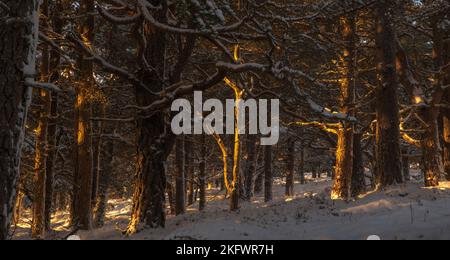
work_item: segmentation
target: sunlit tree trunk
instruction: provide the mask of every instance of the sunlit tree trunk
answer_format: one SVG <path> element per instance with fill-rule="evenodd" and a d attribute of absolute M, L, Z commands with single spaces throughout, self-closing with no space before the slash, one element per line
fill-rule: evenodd
<path fill-rule="evenodd" d="M 170 125 L 167 124 L 168 115 L 163 112 L 156 112 L 150 116 L 142 115 L 138 115 L 137 126 L 137 142 L 138 146 L 137 153 L 137 169 L 135 187 L 131 220 L 127 230 L 128 235 L 137 232 L 139 223 L 143 222 L 149 227 L 156 228 L 165 226 L 166 215 L 165 214 L 166 162 L 175 141 L 174 137 L 170 130 Z M 165 32 L 159 30 L 145 21 L 142 30 L 147 43 L 140 46 L 140 53 L 139 58 L 144 57 L 145 61 L 141 59 L 141 63 L 142 68 L 146 68 L 148 63 L 154 70 L 150 71 L 143 69 L 141 73 L 142 80 L 147 83 L 151 91 L 160 91 L 164 88 L 164 84 L 161 80 L 165 74 L 166 41 L 167 41 Z M 138 85 L 136 88 L 136 100 L 138 106 L 144 107 L 154 102 L 156 97 L 150 93 L 146 88 Z M 167 9 L 157 11 L 155 18 L 165 23 Z M 159 6 L 162 1 L 158 0 L 151 0 L 150 3 L 155 6 Z"/>
<path fill-rule="evenodd" d="M 445 175 L 445 171 L 444 162 L 442 157 L 443 153 L 439 125 L 439 117 L 441 109 L 437 106 L 444 98 L 445 91 L 441 87 L 444 82 L 444 77 L 440 72 L 443 68 L 444 65 L 449 65 L 444 63 L 444 32 L 441 28 L 440 22 L 441 22 L 440 18 L 436 17 L 432 18 L 433 38 L 433 58 L 435 70 L 439 72 L 435 76 L 435 90 L 432 97 L 430 107 L 421 112 L 421 115 L 427 124 L 421 145 L 423 154 L 423 165 L 425 173 L 425 186 L 428 187 L 438 186 L 440 177 Z"/>
<path fill-rule="evenodd" d="M 355 58 L 355 39 L 356 23 L 354 15 L 351 15 L 340 17 L 340 29 L 345 47 L 341 55 L 338 70 L 341 75 L 339 82 L 340 88 L 340 113 L 355 116 L 354 105 L 355 101 L 354 74 L 355 70 L 354 66 Z M 338 142 L 336 152 L 336 167 L 335 178 L 331 196 L 334 199 L 348 199 L 351 195 L 350 190 L 352 181 L 353 161 L 353 148 L 354 126 L 352 122 L 341 122 L 337 132 L 338 136 Z"/>
<path fill-rule="evenodd" d="M 92 228 L 92 184 L 93 178 L 91 122 L 90 121 L 92 113 L 92 106 L 89 93 L 94 88 L 93 65 L 92 61 L 86 59 L 89 58 L 81 54 L 78 64 L 80 72 L 80 81 L 76 87 L 75 122 L 75 158 L 74 162 L 75 166 L 72 217 L 72 224 L 77 228 L 84 230 L 88 230 Z M 88 14 L 79 27 L 79 32 L 85 45 L 91 49 L 94 41 L 94 16 L 89 14 L 94 13 L 95 7 L 93 0 L 83 0 L 81 3 L 81 12 Z"/>
<path fill-rule="evenodd" d="M 450 181 L 450 113 L 448 109 L 444 113 L 443 122 L 443 126 L 444 146 L 444 164 L 446 176 L 446 179 Z M 450 99 L 450 91 L 447 91 L 446 95 L 447 97 L 447 103 Z"/>
<path fill-rule="evenodd" d="M 379 0 L 376 5 L 376 14 L 377 18 L 376 25 L 376 39 L 377 65 L 378 74 L 379 81 L 376 93 L 377 99 L 377 106 L 376 110 L 377 118 L 376 141 L 376 185 L 378 189 L 394 184 L 403 182 L 401 166 L 400 139 L 400 129 L 398 93 L 398 80 L 396 72 L 396 41 L 395 32 L 393 26 L 393 18 L 397 1 L 387 0 Z"/>
<path fill-rule="evenodd" d="M 428 187 L 438 186 L 440 177 L 444 175 L 444 166 L 442 158 L 442 150 L 439 132 L 438 119 L 439 112 L 437 111 L 440 110 L 436 108 L 434 109 L 430 109 L 423 113 L 424 118 L 429 125 L 425 131 L 424 138 L 421 143 L 423 155 L 423 164 L 424 172 L 425 186 Z"/>
<path fill-rule="evenodd" d="M 34 165 L 33 198 L 33 211 L 31 230 L 32 239 L 44 239 L 46 230 L 45 225 L 46 180 L 47 135 L 48 131 L 48 121 L 51 114 L 51 95 L 49 91 L 45 90 L 38 90 L 38 94 L 39 98 L 37 103 L 41 107 L 37 124 L 37 127 L 34 132 L 36 139 Z M 43 44 L 42 49 L 42 54 L 40 70 L 40 82 L 49 82 L 50 76 L 50 50 L 48 44 Z M 41 13 L 46 17 L 42 26 L 48 27 L 49 5 L 48 0 L 44 0 L 41 6 Z"/>
<path fill-rule="evenodd" d="M 448 108 L 442 110 L 443 118 L 443 125 L 444 157 L 443 157 L 446 176 L 446 179 L 450 181 L 450 108 L 446 107 Z M 448 29 L 446 33 L 448 39 L 444 43 L 443 50 L 444 50 L 443 54 L 444 64 L 450 64 L 450 33 Z M 444 76 L 443 82 L 445 87 L 446 86 L 450 85 L 450 66 L 448 66 L 443 70 Z M 450 106 L 450 89 L 446 89 L 443 100 L 447 106 Z"/>
<path fill-rule="evenodd" d="M 444 95 L 442 104 L 443 103 L 447 104 L 447 108 L 442 110 L 443 120 L 443 125 L 442 130 L 443 128 L 444 154 L 444 163 L 446 179 L 450 181 L 450 107 L 449 109 L 450 103 L 450 88 L 447 88 Z M 447 66 L 443 69 L 443 80 L 444 86 L 450 86 L 450 66 L 447 65 L 450 63 L 450 31 L 447 25 L 447 29 L 444 33 L 446 39 L 443 43 L 443 50 L 442 54 L 443 58 L 443 64 Z M 446 20 L 448 23 L 449 19 L 447 15 Z"/>
<path fill-rule="evenodd" d="M 19 223 L 21 218 L 21 214 L 23 205 L 23 201 L 25 197 L 25 195 L 21 189 L 19 187 L 16 201 L 14 208 L 13 219 L 13 225 L 15 225 Z"/>
<path fill-rule="evenodd" d="M 17 184 L 20 174 L 19 168 L 22 146 L 25 132 L 24 130 L 27 114 L 31 99 L 31 89 L 23 83 L 32 81 L 35 73 L 35 61 L 38 36 L 38 30 L 39 0 L 22 0 L 22 1 L 10 0 L 6 1 L 2 1 L 9 10 L 9 14 L 2 8 L 0 12 L 0 16 L 22 19 L 18 21 L 11 20 L 14 26 L 4 24 L 4 20 L 0 20 L 0 105 L 0 149 L 0 240 L 4 240 L 8 238 L 9 231 L 17 194 Z"/>

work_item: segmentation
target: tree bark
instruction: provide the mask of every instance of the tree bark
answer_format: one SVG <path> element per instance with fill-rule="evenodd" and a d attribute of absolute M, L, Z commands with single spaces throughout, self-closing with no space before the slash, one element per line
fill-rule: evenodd
<path fill-rule="evenodd" d="M 365 190 L 365 173 L 363 159 L 363 154 L 361 140 L 363 135 L 359 133 L 354 135 L 354 141 L 353 152 L 354 156 L 353 165 L 353 170 L 351 188 L 351 195 L 352 197 L 356 197 L 363 193 Z"/>
<path fill-rule="evenodd" d="M 48 124 L 48 135 L 47 139 L 48 145 L 46 163 L 46 192 L 45 199 L 46 197 L 45 206 L 45 226 L 47 231 L 51 231 L 51 220 L 53 205 L 53 198 L 54 174 L 57 155 L 57 142 L 56 138 L 57 132 L 57 124 L 56 119 L 58 112 L 58 93 L 52 91 L 51 96 L 50 118 Z M 50 52 L 50 82 L 54 83 L 58 81 L 60 77 L 60 72 L 58 68 L 60 64 L 60 55 L 58 51 L 53 48 Z M 51 14 L 53 29 L 54 32 L 58 33 L 62 33 L 63 22 L 59 15 L 56 11 L 52 11 Z M 62 8 L 61 2 L 55 3 L 55 10 L 61 10 Z"/>
<path fill-rule="evenodd" d="M 31 234 L 33 239 L 44 239 L 46 230 L 45 225 L 46 221 L 45 216 L 46 188 L 46 168 L 48 124 L 49 117 L 51 113 L 51 95 L 49 91 L 45 90 L 37 90 L 39 98 L 37 102 L 41 109 L 39 115 L 37 123 L 38 125 L 34 132 L 36 140 L 34 163 L 33 200 Z M 50 81 L 50 50 L 48 44 L 43 44 L 42 49 L 42 56 L 40 68 L 40 81 L 47 83 Z M 41 6 L 41 12 L 45 17 L 43 25 L 44 27 L 48 27 L 49 5 L 48 0 L 44 0 Z"/>
<path fill-rule="evenodd" d="M 289 139 L 288 140 L 288 174 L 286 178 L 285 192 L 285 196 L 288 197 L 294 196 L 294 186 L 295 166 L 295 139 L 291 138 Z"/>
<path fill-rule="evenodd" d="M 243 196 L 244 200 L 249 201 L 253 196 L 253 184 L 256 173 L 257 156 L 256 153 L 256 136 L 254 135 L 249 135 L 247 139 L 247 159 L 246 166 L 244 172 L 244 192 Z"/>
<path fill-rule="evenodd" d="M 410 166 L 409 153 L 408 149 L 404 149 L 402 153 L 402 164 L 403 174 L 405 181 L 409 181 L 410 179 Z"/>
<path fill-rule="evenodd" d="M 445 170 L 443 158 L 443 151 L 441 143 L 441 139 L 439 125 L 439 117 L 441 109 L 436 106 L 444 99 L 445 91 L 442 87 L 445 81 L 444 77 L 440 72 L 442 70 L 444 65 L 449 65 L 444 63 L 444 36 L 445 32 L 440 27 L 440 18 L 436 17 L 432 18 L 433 36 L 433 58 L 435 70 L 439 72 L 435 77 L 435 90 L 428 108 L 421 110 L 421 115 L 427 124 L 421 144 L 423 155 L 424 178 L 426 187 L 431 187 L 438 186 L 439 184 L 440 177 L 445 175 Z"/>
<path fill-rule="evenodd" d="M 403 182 L 401 166 L 400 139 L 398 89 L 398 80 L 396 72 L 396 39 L 392 19 L 394 12 L 396 1 L 388 0 L 379 0 L 376 6 L 377 21 L 376 28 L 376 34 L 377 68 L 379 76 L 379 80 L 376 93 L 377 101 L 377 106 L 376 110 L 377 118 L 376 141 L 376 164 L 377 162 L 376 183 L 377 189 L 381 189 L 387 186 Z"/>
<path fill-rule="evenodd" d="M 207 167 L 206 163 L 207 157 L 206 136 L 202 134 L 201 139 L 201 149 L 200 153 L 201 159 L 200 157 L 199 174 L 199 210 L 201 211 L 205 209 L 206 205 L 206 191 L 207 171 L 206 167 Z"/>
<path fill-rule="evenodd" d="M 354 106 L 355 100 L 355 89 L 354 84 L 355 70 L 354 66 L 355 58 L 356 22 L 354 15 L 342 16 L 340 20 L 341 27 L 340 29 L 345 47 L 341 55 L 338 69 L 341 75 L 340 84 L 340 113 L 355 116 Z M 341 122 L 338 131 L 338 142 L 336 152 L 336 169 L 334 183 L 331 195 L 332 199 L 342 199 L 347 200 L 351 195 L 351 189 L 353 165 L 353 150 L 354 124 L 351 122 Z"/>
<path fill-rule="evenodd" d="M 302 129 L 300 131 L 301 138 L 300 141 L 300 163 L 299 168 L 300 184 L 304 185 L 305 183 L 306 185 L 305 172 L 305 151 L 303 135 L 304 133 Z"/>
<path fill-rule="evenodd" d="M 428 109 L 424 113 L 424 117 L 429 126 L 425 129 L 425 133 L 424 138 L 421 143 L 423 156 L 423 163 L 424 173 L 425 187 L 431 187 L 438 186 L 440 177 L 444 175 L 445 170 L 442 158 L 442 150 L 439 132 L 438 119 L 438 110 L 440 110 L 436 108 L 434 109 Z"/>
<path fill-rule="evenodd" d="M 4 17 L 10 17 L 14 26 L 5 24 L 4 20 L 0 20 L 0 66 L 0 111 L 0 230 L 0 240 L 4 240 L 8 238 L 11 220 L 17 194 L 17 184 L 20 174 L 20 163 L 21 151 L 24 138 L 24 130 L 27 114 L 31 99 L 31 89 L 23 83 L 32 81 L 35 73 L 35 61 L 38 37 L 38 29 L 39 1 L 35 0 L 26 0 L 20 1 L 8 0 L 2 2 L 9 8 L 8 15 L 4 9 L 0 13 Z M 24 21 L 13 21 L 18 18 Z"/>
<path fill-rule="evenodd" d="M 195 194 L 194 185 L 195 181 L 193 162 L 192 151 L 193 153 L 193 145 L 189 139 L 185 139 L 184 144 L 184 151 L 185 149 L 184 155 L 185 167 L 186 171 L 185 176 L 185 180 L 187 188 L 187 205 L 193 205 L 194 203 L 194 192 Z"/>
<path fill-rule="evenodd" d="M 442 110 L 443 118 L 443 124 L 444 156 L 444 164 L 446 176 L 446 179 L 450 181 L 450 109 L 447 108 Z M 448 40 L 450 36 L 450 32 L 447 32 L 447 39 L 444 43 L 444 63 L 449 65 L 450 61 L 450 40 Z M 446 86 L 450 85 L 450 66 L 448 66 L 443 70 L 444 76 L 444 85 Z M 444 100 L 446 105 L 450 107 L 450 89 L 447 89 L 444 96 Z"/>
<path fill-rule="evenodd" d="M 185 148 L 186 140 L 184 136 L 177 137 L 176 148 L 176 166 L 175 199 L 175 214 L 177 215 L 184 214 L 186 210 L 186 206 L 185 197 L 186 191 L 185 187 L 186 187 L 185 173 L 186 165 L 186 161 Z"/>
<path fill-rule="evenodd" d="M 93 75 L 93 61 L 87 60 L 88 56 L 80 55 L 78 63 L 80 74 L 80 82 L 76 89 L 75 120 L 75 163 L 73 201 L 72 216 L 72 225 L 82 230 L 88 230 L 92 228 L 92 186 L 93 178 L 91 121 L 90 120 L 92 113 L 92 106 L 89 93 L 93 89 L 95 82 Z M 95 5 L 93 0 L 82 0 L 80 8 L 81 12 L 88 14 L 86 18 L 80 25 L 79 32 L 84 43 L 91 48 L 94 41 L 94 28 L 95 22 L 92 14 L 95 10 Z"/>
<path fill-rule="evenodd" d="M 444 164 L 446 176 L 446 180 L 450 181 L 450 113 L 448 109 L 444 112 L 443 125 L 444 146 Z M 449 103 L 450 97 L 450 91 L 447 91 L 447 103 Z"/>
<path fill-rule="evenodd" d="M 94 218 L 94 223 L 96 227 L 103 227 L 105 221 L 105 217 L 107 209 L 107 205 L 109 196 L 109 188 L 112 174 L 114 170 L 113 168 L 114 156 L 114 140 L 107 138 L 103 138 L 101 144 L 99 160 L 98 175 L 98 186 L 97 195 L 95 203 Z M 112 132 L 112 129 L 108 129 L 107 133 Z"/>
<path fill-rule="evenodd" d="M 138 231 L 138 223 L 143 222 L 150 228 L 164 227 L 166 218 L 165 211 L 166 169 L 165 165 L 175 140 L 173 135 L 167 122 L 169 117 L 165 112 L 159 111 L 149 116 L 144 114 L 138 115 L 137 126 L 138 157 L 135 190 L 133 197 L 133 204 L 131 220 L 127 230 L 127 234 L 132 234 Z M 150 90 L 155 92 L 163 90 L 164 84 L 162 80 L 166 74 L 165 62 L 166 50 L 166 34 L 145 21 L 141 33 L 146 40 L 146 43 L 141 45 L 138 58 L 146 58 L 141 60 L 141 77 L 143 82 L 147 82 Z M 143 107 L 150 105 L 155 101 L 155 96 L 142 86 L 136 85 L 136 97 L 137 105 Z M 155 17 L 158 21 L 165 22 L 167 9 L 164 8 L 156 12 Z M 150 3 L 155 6 L 159 6 L 162 0 L 151 0 Z M 150 71 L 146 69 L 149 65 L 154 69 Z"/>
<path fill-rule="evenodd" d="M 264 196 L 265 202 L 269 202 L 273 199 L 272 188 L 273 183 L 272 160 L 272 146 L 265 146 L 264 149 Z"/>

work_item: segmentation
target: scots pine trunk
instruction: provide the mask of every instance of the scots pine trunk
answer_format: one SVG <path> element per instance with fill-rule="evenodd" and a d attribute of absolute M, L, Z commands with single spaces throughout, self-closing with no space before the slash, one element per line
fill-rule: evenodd
<path fill-rule="evenodd" d="M 269 145 L 264 147 L 264 198 L 265 202 L 267 202 L 272 201 L 273 197 L 272 190 L 273 181 L 273 177 L 272 154 L 272 146 Z"/>
<path fill-rule="evenodd" d="M 33 239 L 44 239 L 46 230 L 45 225 L 46 221 L 45 216 L 46 188 L 46 174 L 47 145 L 48 123 L 51 112 L 51 94 L 48 90 L 37 90 L 38 94 L 38 99 L 36 103 L 40 106 L 40 111 L 37 124 L 38 125 L 34 132 L 36 142 L 35 146 L 34 169 L 33 194 L 33 200 L 31 234 Z M 40 81 L 47 83 L 50 81 L 50 50 L 48 44 L 42 44 L 42 55 L 40 69 Z M 44 0 L 41 6 L 41 12 L 45 17 L 43 25 L 44 27 L 48 27 L 49 5 L 48 0 Z"/>
<path fill-rule="evenodd" d="M 380 0 L 376 5 L 376 13 L 377 17 L 376 28 L 376 41 L 377 63 L 378 76 L 379 80 L 376 93 L 377 101 L 376 113 L 377 117 L 376 142 L 376 183 L 377 189 L 381 189 L 387 186 L 403 182 L 401 166 L 399 114 L 398 89 L 398 80 L 396 70 L 396 38 L 393 26 L 393 19 L 396 1 L 388 0 Z"/>
<path fill-rule="evenodd" d="M 446 176 L 446 179 L 450 181 L 450 112 L 448 108 L 444 113 L 443 121 L 444 151 L 444 164 Z M 450 91 L 447 90 L 446 97 L 447 95 L 447 104 L 450 100 Z"/>
<path fill-rule="evenodd" d="M 441 138 L 439 126 L 439 117 L 441 110 L 437 105 L 441 103 L 444 99 L 445 91 L 442 87 L 445 81 L 444 76 L 441 72 L 446 64 L 445 65 L 444 40 L 445 31 L 441 28 L 440 19 L 441 18 L 435 17 L 432 19 L 433 37 L 433 58 L 435 70 L 439 72 L 435 75 L 435 90 L 428 108 L 425 108 L 421 113 L 422 118 L 424 119 L 428 126 L 425 130 L 425 133 L 421 143 L 423 155 L 423 162 L 425 186 L 428 187 L 438 186 L 440 177 L 445 174 L 445 169 L 443 159 L 442 157 L 443 153 L 441 142 Z"/>
<path fill-rule="evenodd" d="M 305 183 L 306 185 L 305 172 L 305 149 L 304 140 L 302 135 L 304 134 L 303 130 L 300 130 L 301 139 L 300 144 L 300 159 L 299 172 L 300 184 L 304 185 Z"/>
<path fill-rule="evenodd" d="M 421 144 L 423 156 L 423 163 L 425 186 L 430 187 L 438 186 L 440 177 L 444 175 L 444 166 L 442 158 L 442 150 L 439 132 L 438 119 L 439 112 L 437 111 L 440 110 L 436 108 L 434 109 L 427 109 L 423 114 L 424 118 L 428 124 L 428 126 L 425 130 L 424 138 Z"/>
<path fill-rule="evenodd" d="M 256 135 L 249 135 L 247 139 L 247 161 L 246 166 L 244 172 L 244 194 L 243 196 L 246 201 L 250 201 L 253 195 L 253 184 L 256 173 L 257 156 L 256 153 Z"/>
<path fill-rule="evenodd" d="M 355 99 L 354 76 L 355 72 L 354 64 L 355 60 L 355 39 L 356 23 L 354 15 L 342 16 L 340 20 L 342 38 L 345 46 L 340 57 L 339 68 L 338 70 L 341 75 L 340 84 L 340 112 L 351 116 L 355 115 L 354 107 Z M 340 122 L 338 133 L 338 142 L 336 152 L 336 169 L 334 183 L 331 195 L 332 199 L 342 199 L 347 200 L 351 195 L 351 189 L 353 165 L 353 150 L 354 124 L 351 122 Z"/>
<path fill-rule="evenodd" d="M 354 138 L 353 155 L 354 153 L 353 166 L 353 172 L 351 182 L 351 195 L 352 197 L 356 197 L 361 194 L 365 191 L 365 174 L 363 158 L 363 153 L 361 141 L 362 139 L 362 134 L 360 133 L 355 133 Z"/>
<path fill-rule="evenodd" d="M 402 152 L 402 168 L 403 174 L 405 181 L 409 181 L 410 179 L 410 164 L 409 155 L 409 151 L 408 149 L 404 149 Z"/>
<path fill-rule="evenodd" d="M 285 196 L 289 197 L 294 195 L 294 186 L 295 166 L 295 141 L 293 138 L 289 138 L 291 139 L 288 139 L 288 167 L 288 171 L 286 179 L 285 192 Z"/>
<path fill-rule="evenodd" d="M 99 162 L 98 171 L 98 187 L 95 205 L 94 223 L 96 227 L 101 227 L 104 225 L 107 206 L 109 195 L 109 188 L 111 180 L 111 176 L 114 170 L 113 168 L 114 156 L 114 140 L 107 138 L 103 138 L 101 143 L 100 150 Z M 108 128 L 107 133 L 112 133 L 113 129 Z"/>
<path fill-rule="evenodd" d="M 258 146 L 256 156 L 256 169 L 255 174 L 256 174 L 254 186 L 254 194 L 261 194 L 263 190 L 264 176 L 264 171 L 262 171 L 259 167 L 264 163 L 260 161 L 262 161 L 264 156 L 263 155 L 264 151 L 263 146 Z"/>
<path fill-rule="evenodd" d="M 175 214 L 177 215 L 184 214 L 186 210 L 185 196 L 186 192 L 185 170 L 186 169 L 185 150 L 185 142 L 186 140 L 184 136 L 177 137 L 176 148 L 176 175 L 175 180 L 176 178 L 175 185 Z"/>
<path fill-rule="evenodd" d="M 31 99 L 31 89 L 24 83 L 33 81 L 35 74 L 35 61 L 38 37 L 39 19 L 39 0 L 2 0 L 8 10 L 0 7 L 0 17 L 10 19 L 7 25 L 5 19 L 0 19 L 0 102 L 0 145 L 0 240 L 7 240 L 17 194 L 17 184 L 20 174 L 20 163 L 21 151 L 25 133 L 24 128 Z"/>
<path fill-rule="evenodd" d="M 48 145 L 46 161 L 46 180 L 45 211 L 45 226 L 47 231 L 51 231 L 51 218 L 53 206 L 53 197 L 54 199 L 53 190 L 56 159 L 57 147 L 57 124 L 56 119 L 58 112 L 58 93 L 52 91 L 51 95 L 50 116 L 48 124 L 48 132 L 47 143 Z M 50 82 L 55 83 L 60 79 L 60 72 L 58 68 L 60 64 L 60 55 L 58 51 L 53 48 L 50 52 Z M 59 1 L 55 6 L 55 11 L 51 12 L 53 31 L 59 34 L 62 33 L 63 22 L 56 10 L 62 10 L 62 6 Z"/>
<path fill-rule="evenodd" d="M 75 156 L 74 165 L 75 163 L 72 217 L 72 223 L 74 227 L 83 230 L 88 230 L 92 228 L 92 186 L 93 178 L 91 122 L 90 121 L 92 113 L 92 105 L 89 92 L 93 89 L 95 82 L 93 75 L 93 63 L 86 55 L 81 55 L 78 62 L 80 81 L 76 88 L 75 121 Z M 79 33 L 83 41 L 88 47 L 92 48 L 94 41 L 94 28 L 95 22 L 92 14 L 95 10 L 95 5 L 93 0 L 82 0 L 80 10 L 87 15 L 79 26 Z"/>
<path fill-rule="evenodd" d="M 192 144 L 190 139 L 185 138 L 184 145 L 184 150 L 185 150 L 184 154 L 185 160 L 184 158 L 185 166 L 185 178 L 187 189 L 187 205 L 191 205 L 194 204 L 194 169 L 192 165 L 193 163 L 192 152 L 193 154 L 193 144 Z"/>
<path fill-rule="evenodd" d="M 202 134 L 201 139 L 200 157 L 199 174 L 199 210 L 201 211 L 205 209 L 206 205 L 206 194 L 207 170 L 206 166 L 207 167 L 206 163 L 207 157 L 206 136 Z"/>
<path fill-rule="evenodd" d="M 450 109 L 448 106 L 450 106 L 450 89 L 447 88 L 444 95 L 443 99 L 443 103 L 448 104 L 446 108 L 442 110 L 443 118 L 443 127 L 444 155 L 443 159 L 444 163 L 446 179 L 450 181 Z M 442 53 L 444 64 L 448 64 L 442 71 L 443 73 L 443 82 L 444 86 L 450 85 L 450 66 L 448 66 L 450 63 L 450 30 L 447 25 L 445 33 L 446 40 L 443 43 L 443 53 Z M 446 21 L 448 22 L 448 17 Z"/>
<path fill-rule="evenodd" d="M 151 116 L 145 115 L 138 115 L 137 126 L 138 133 L 137 138 L 138 147 L 137 152 L 138 156 L 135 189 L 133 197 L 133 204 L 131 220 L 126 233 L 130 234 L 137 232 L 139 223 L 143 222 L 150 228 L 164 227 L 166 218 L 165 209 L 166 171 L 165 165 L 171 150 L 174 143 L 174 138 L 167 123 L 168 115 L 162 111 L 154 112 Z M 149 23 L 144 22 L 142 29 L 142 34 L 146 41 L 140 47 L 140 53 L 139 58 L 144 58 L 141 62 L 141 75 L 142 81 L 147 83 L 149 89 L 153 92 L 161 91 L 164 87 L 162 80 L 166 74 L 165 72 L 166 38 L 166 34 Z M 144 87 L 137 85 L 135 95 L 138 106 L 144 107 L 153 103 L 157 98 Z M 165 22 L 167 10 L 164 8 L 156 11 L 154 15 L 158 21 Z M 162 1 L 158 0 L 151 0 L 148 2 L 155 6 L 159 6 Z M 149 66 L 154 69 L 150 71 L 146 68 Z"/>

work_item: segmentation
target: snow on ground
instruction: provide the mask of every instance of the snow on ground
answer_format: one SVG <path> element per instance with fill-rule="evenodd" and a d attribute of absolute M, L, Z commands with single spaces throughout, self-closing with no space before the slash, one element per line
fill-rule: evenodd
<path fill-rule="evenodd" d="M 393 187 L 383 192 L 370 192 L 353 202 L 333 201 L 329 199 L 329 189 L 332 181 L 324 179 L 304 185 L 296 184 L 295 188 L 296 196 L 288 199 L 284 198 L 284 188 L 281 183 L 274 185 L 274 202 L 264 203 L 262 197 L 258 196 L 250 203 L 243 203 L 240 212 L 232 213 L 227 210 L 228 202 L 222 194 L 212 197 L 218 191 L 211 189 L 207 211 L 199 212 L 192 206 L 186 215 L 177 217 L 169 216 L 166 229 L 145 230 L 127 239 L 160 239 L 241 240 L 277 240 L 300 239 L 365 239 L 371 235 L 377 235 L 384 239 L 450 239 L 450 182 L 443 182 L 439 188 L 431 189 L 422 188 L 420 184 L 409 184 Z M 108 213 L 108 217 L 121 217 L 111 222 L 104 228 L 90 232 L 80 234 L 83 239 L 123 239 L 119 231 L 126 227 L 129 210 L 129 201 L 116 204 L 116 209 Z"/>
<path fill-rule="evenodd" d="M 131 205 L 131 200 L 111 200 L 106 227 L 92 231 L 78 233 L 82 239 L 128 239 L 132 240 L 155 239 L 246 240 L 333 239 L 365 239 L 371 235 L 377 235 L 384 239 L 450 239 L 450 182 L 443 182 L 439 188 L 430 189 L 422 188 L 421 184 L 411 183 L 392 187 L 382 192 L 370 192 L 351 202 L 333 201 L 329 199 L 331 181 L 327 179 L 312 181 L 305 185 L 295 184 L 295 197 L 284 198 L 284 185 L 281 181 L 274 185 L 274 201 L 266 204 L 261 196 L 256 196 L 250 203 L 243 203 L 240 211 L 234 213 L 227 210 L 228 202 L 220 191 L 213 189 L 209 190 L 207 209 L 203 212 L 198 212 L 196 204 L 189 208 L 184 216 L 168 216 L 166 228 L 144 230 L 130 238 L 123 237 L 121 232 L 127 226 Z M 60 214 L 56 216 L 58 230 L 64 230 L 63 226 L 67 224 L 67 214 Z M 23 238 L 26 226 L 18 230 L 17 238 Z"/>

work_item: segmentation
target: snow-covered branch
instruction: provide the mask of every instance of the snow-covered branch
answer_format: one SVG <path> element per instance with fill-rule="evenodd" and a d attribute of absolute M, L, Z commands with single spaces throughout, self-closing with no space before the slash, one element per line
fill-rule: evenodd
<path fill-rule="evenodd" d="M 55 85 L 51 83 L 47 83 L 37 82 L 29 80 L 25 82 L 25 85 L 32 88 L 42 89 L 54 92 L 61 92 L 61 89 L 59 88 Z"/>
<path fill-rule="evenodd" d="M 188 34 L 202 36 L 206 36 L 214 34 L 224 33 L 239 29 L 244 23 L 249 17 L 245 17 L 233 24 L 226 26 L 216 26 L 210 29 L 193 29 L 176 27 L 171 25 L 162 23 L 156 20 L 153 16 L 148 9 L 148 3 L 143 0 L 138 0 L 139 7 L 145 19 L 151 24 L 157 28 L 164 31 L 172 33 L 181 34 Z"/>
<path fill-rule="evenodd" d="M 115 74 L 132 83 L 137 86 L 139 86 L 147 90 L 150 94 L 158 95 L 150 90 L 146 84 L 139 80 L 137 76 L 131 73 L 126 70 L 111 64 L 103 58 L 97 54 L 87 46 L 77 37 L 72 34 L 70 34 L 67 38 L 71 41 L 83 52 L 90 57 L 88 58 L 98 65 L 102 67 L 107 71 Z"/>

